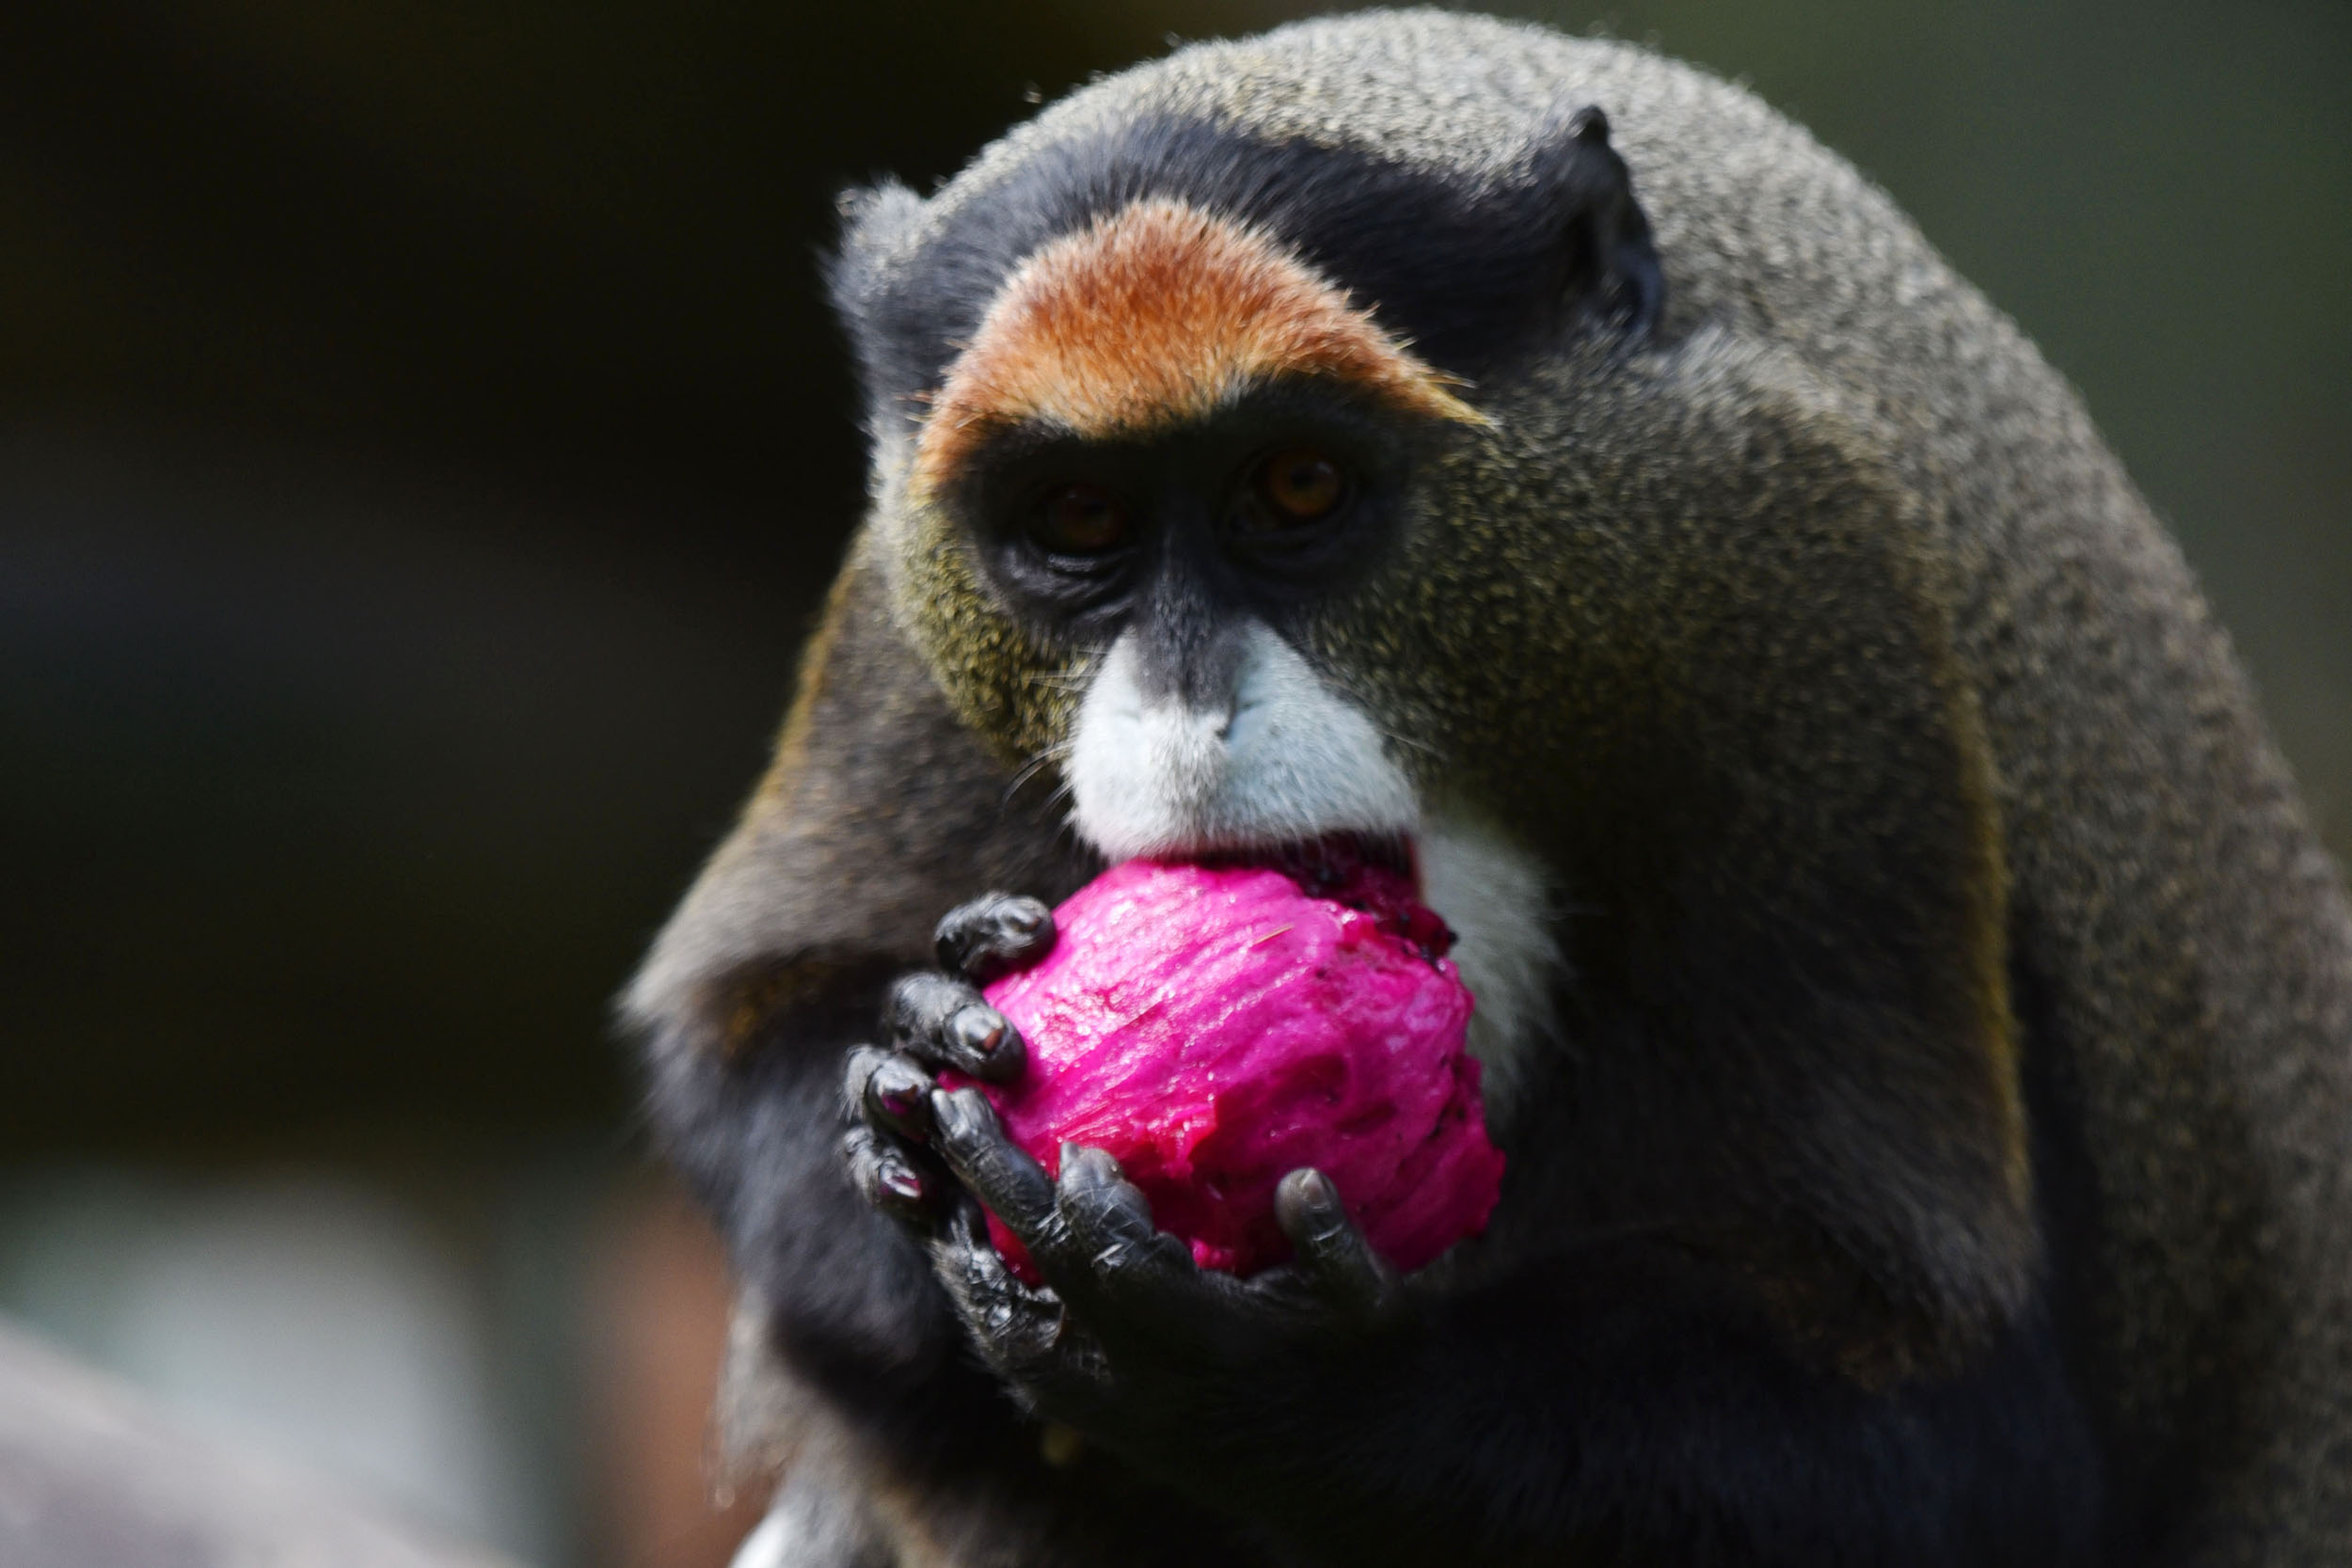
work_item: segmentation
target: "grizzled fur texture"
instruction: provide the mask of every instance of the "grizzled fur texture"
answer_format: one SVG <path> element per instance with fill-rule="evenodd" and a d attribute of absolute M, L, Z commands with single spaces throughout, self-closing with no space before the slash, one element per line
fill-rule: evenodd
<path fill-rule="evenodd" d="M 664 1142 L 723 1225 L 748 1291 L 744 1390 L 768 1381 L 794 1563 L 1455 1561 L 2324 1564 L 2352 1560 L 2352 913 L 2185 568 L 2065 384 L 1873 186 L 1745 92 L 1637 49 L 1470 18 L 1407 11 L 1333 19 L 1184 52 L 1079 91 L 1007 136 L 930 199 L 889 186 L 860 198 L 832 279 L 868 390 L 876 504 L 840 578 L 771 774 L 659 942 L 630 993 Z M 1430 368 L 1480 419 L 1392 421 L 1403 499 L 1376 553 L 1336 593 L 1265 617 L 1390 736 L 1414 786 L 1498 829 L 1562 894 L 1555 994 L 1489 1083 L 1510 1171 L 1492 1230 L 1410 1282 L 1421 1326 L 1374 1354 L 1304 1354 L 1184 1444 L 1073 1445 L 989 1368 L 921 1249 L 869 1208 L 841 1168 L 841 1062 L 948 907 L 995 887 L 1057 899 L 1100 867 L 1063 822 L 1053 771 L 1098 648 L 1010 609 L 962 531 L 951 476 L 916 473 L 927 409 L 1024 261 L 1142 200 L 1214 214 L 1296 259 Z"/>

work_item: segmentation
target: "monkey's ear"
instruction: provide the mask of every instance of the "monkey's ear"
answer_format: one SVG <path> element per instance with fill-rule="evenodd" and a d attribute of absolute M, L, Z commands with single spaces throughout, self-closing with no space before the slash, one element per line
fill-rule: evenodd
<path fill-rule="evenodd" d="M 1612 144 L 1610 120 L 1599 105 L 1586 104 L 1557 115 L 1537 137 L 1532 155 L 1532 182 L 1540 211 L 1557 216 L 1554 245 L 1556 298 L 1567 309 L 1598 320 L 1632 336 L 1647 333 L 1663 307 L 1664 284 L 1649 224 L 1634 195 L 1630 170 Z"/>
<path fill-rule="evenodd" d="M 886 178 L 870 186 L 846 188 L 835 198 L 835 207 L 842 219 L 842 237 L 838 250 L 828 267 L 829 279 L 838 292 L 844 282 L 865 273 L 900 248 L 900 242 L 915 228 L 926 204 L 920 197 L 898 180 Z"/>
<path fill-rule="evenodd" d="M 909 367 L 898 362 L 904 338 L 883 331 L 878 319 L 890 276 L 919 231 L 926 206 L 922 198 L 897 180 L 885 179 L 871 186 L 848 188 L 835 200 L 843 224 L 839 247 L 823 261 L 823 275 L 830 299 L 850 339 L 869 405 L 873 411 L 882 387 L 921 384 L 905 380 Z"/>

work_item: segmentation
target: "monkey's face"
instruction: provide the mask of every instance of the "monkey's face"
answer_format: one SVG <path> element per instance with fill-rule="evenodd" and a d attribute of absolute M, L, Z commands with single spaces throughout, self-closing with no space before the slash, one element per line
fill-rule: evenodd
<path fill-rule="evenodd" d="M 1216 112 L 1173 76 L 1160 88 L 1074 95 L 928 202 L 894 186 L 861 197 L 833 282 L 862 359 L 876 432 L 877 539 L 904 626 L 963 719 L 1011 764 L 1059 769 L 1080 835 L 1109 858 L 1410 830 L 1432 780 L 1446 777 L 1470 722 L 1491 756 L 1525 690 L 1497 677 L 1530 666 L 1531 598 L 1561 599 L 1513 563 L 1557 559 L 1549 499 L 1529 495 L 1530 454 L 1560 450 L 1546 371 L 1579 345 L 1627 342 L 1647 331 L 1662 290 L 1649 230 L 1598 110 L 1568 106 L 1528 121 L 1517 149 L 1389 153 L 1278 126 L 1251 131 L 1245 103 Z"/>
<path fill-rule="evenodd" d="M 1365 604 L 1404 602 L 1393 582 L 1410 531 L 1442 524 L 1428 485 L 1433 458 L 1486 424 L 1448 382 L 1271 238 L 1176 202 L 1141 201 L 1041 248 L 1014 270 L 935 395 L 901 483 L 901 605 L 958 706 L 1007 755 L 1059 760 L 1079 833 L 1110 859 L 1300 840 L 1338 832 L 1405 834 L 1419 816 L 1409 749 L 1385 734 L 1401 702 L 1314 651 Z"/>

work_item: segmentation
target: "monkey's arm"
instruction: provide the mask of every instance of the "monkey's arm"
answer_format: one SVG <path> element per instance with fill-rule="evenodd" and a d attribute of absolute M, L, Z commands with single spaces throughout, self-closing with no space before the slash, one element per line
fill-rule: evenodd
<path fill-rule="evenodd" d="M 952 718 L 930 678 L 892 629 L 869 544 L 860 541 L 804 658 L 801 686 L 771 770 L 659 941 L 625 1002 L 645 1038 L 656 1133 L 724 1231 L 736 1271 L 760 1301 L 799 1373 L 876 1415 L 922 1429 L 941 1400 L 1002 1403 L 961 1355 L 961 1333 L 920 1251 L 862 1201 L 845 1176 L 841 1155 L 840 1063 L 851 1045 L 867 1038 L 892 976 L 929 958 L 940 903 L 1003 883 L 1065 891 L 1089 874 L 1030 792 L 1009 794 L 1009 777 Z"/>

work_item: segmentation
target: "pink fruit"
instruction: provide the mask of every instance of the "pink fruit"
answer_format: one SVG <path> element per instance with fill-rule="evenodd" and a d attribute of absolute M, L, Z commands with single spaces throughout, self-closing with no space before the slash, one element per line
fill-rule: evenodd
<path fill-rule="evenodd" d="M 1462 1049 L 1473 1001 L 1444 954 L 1452 934 L 1415 899 L 1408 877 L 1359 859 L 1341 846 L 1289 865 L 1125 862 L 1081 889 L 1056 911 L 1057 940 L 1042 961 L 988 986 L 985 995 L 1018 1026 L 1027 1045 L 1027 1070 L 1014 1085 L 985 1089 L 1010 1138 L 1056 1172 L 1063 1140 L 1104 1148 L 1150 1199 L 1156 1226 L 1187 1240 L 1200 1264 L 1246 1275 L 1289 1256 L 1273 1213 L 1273 1191 L 1286 1172 L 1310 1164 L 1327 1173 L 1373 1245 L 1398 1269 L 1411 1271 L 1483 1226 L 1498 1196 L 1503 1158 L 1485 1135 L 1476 1061 Z M 1036 1279 L 1021 1244 L 991 1216 L 993 1239 L 1018 1273 Z"/>

